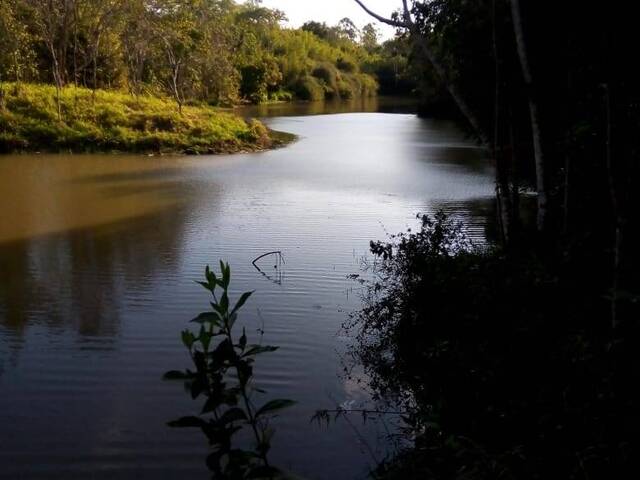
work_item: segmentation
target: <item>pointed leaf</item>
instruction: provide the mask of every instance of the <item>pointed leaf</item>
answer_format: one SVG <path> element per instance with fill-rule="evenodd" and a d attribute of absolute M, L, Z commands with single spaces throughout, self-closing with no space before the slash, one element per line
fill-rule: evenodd
<path fill-rule="evenodd" d="M 268 402 L 264 405 L 256 412 L 255 416 L 257 417 L 264 414 L 277 411 L 281 409 L 289 407 L 297 403 L 295 401 L 286 399 L 276 399 Z"/>
<path fill-rule="evenodd" d="M 223 425 L 237 421 L 247 420 L 247 416 L 245 412 L 241 408 L 235 407 L 228 410 L 219 418 L 218 422 Z"/>
<path fill-rule="evenodd" d="M 207 425 L 206 421 L 198 417 L 192 416 L 186 416 L 188 417 L 183 417 L 177 420 L 169 422 L 168 425 L 175 428 L 188 428 L 199 427 L 201 428 Z"/>
<path fill-rule="evenodd" d="M 243 354 L 243 358 L 244 357 L 260 354 L 261 353 L 277 351 L 280 348 L 276 346 L 267 346 L 255 345 L 251 345 L 247 351 Z"/>
<path fill-rule="evenodd" d="M 208 322 L 218 325 L 221 320 L 220 315 L 216 312 L 203 312 L 196 317 L 191 320 L 191 322 L 196 323 L 202 324 Z"/>
<path fill-rule="evenodd" d="M 237 312 L 246 302 L 249 298 L 254 292 L 252 291 L 250 292 L 246 292 L 242 294 L 240 298 L 237 302 L 232 310 L 232 314 Z"/>
<path fill-rule="evenodd" d="M 163 376 L 163 380 L 185 380 L 193 378 L 194 374 L 188 371 L 179 371 L 173 370 L 166 372 Z"/>
<path fill-rule="evenodd" d="M 238 345 L 241 350 L 244 351 L 245 348 L 247 343 L 247 338 L 245 328 L 243 328 L 243 333 L 239 340 L 239 344 Z"/>

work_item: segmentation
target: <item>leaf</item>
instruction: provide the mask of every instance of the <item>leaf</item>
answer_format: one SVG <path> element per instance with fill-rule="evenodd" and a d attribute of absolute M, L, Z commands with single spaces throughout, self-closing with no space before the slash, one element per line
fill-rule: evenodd
<path fill-rule="evenodd" d="M 202 324 L 206 322 L 212 323 L 215 325 L 219 325 L 221 320 L 220 315 L 216 312 L 202 312 L 198 316 L 194 318 L 189 322 Z"/>
<path fill-rule="evenodd" d="M 174 421 L 168 422 L 168 426 L 175 428 L 202 428 L 206 426 L 207 422 L 201 418 L 193 416 L 186 416 Z"/>
<path fill-rule="evenodd" d="M 210 285 L 216 286 L 217 282 L 217 278 L 214 272 L 210 270 L 210 268 L 207 264 L 205 271 L 205 277 Z"/>
<path fill-rule="evenodd" d="M 193 334 L 188 330 L 185 330 L 181 332 L 181 336 L 183 344 L 189 349 L 191 349 L 195 340 L 195 338 Z"/>
<path fill-rule="evenodd" d="M 218 423 L 225 425 L 236 421 L 247 420 L 247 416 L 245 412 L 241 408 L 235 407 L 228 410 L 219 418 Z"/>
<path fill-rule="evenodd" d="M 259 466 L 252 468 L 246 477 L 248 479 L 270 479 L 275 478 L 282 472 L 275 467 L 271 466 L 259 465 Z"/>
<path fill-rule="evenodd" d="M 255 355 L 262 353 L 269 352 L 273 352 L 279 349 L 279 347 L 275 346 L 267 346 L 255 345 L 251 345 L 247 351 L 242 355 L 243 357 Z"/>
<path fill-rule="evenodd" d="M 226 265 L 221 260 L 220 262 L 220 267 L 222 274 L 222 286 L 225 290 L 229 288 L 228 287 L 230 282 L 230 268 L 228 262 Z"/>
<path fill-rule="evenodd" d="M 249 297 L 255 292 L 251 291 L 250 292 L 246 292 L 242 294 L 240 298 L 235 305 L 231 312 L 231 314 L 232 314 L 238 311 L 246 302 L 249 298 Z"/>
<path fill-rule="evenodd" d="M 219 398 L 212 397 L 208 397 L 205 403 L 202 408 L 201 413 L 202 414 L 204 414 L 212 412 L 217 409 L 220 405 L 220 403 L 221 403 Z"/>
<path fill-rule="evenodd" d="M 227 313 L 228 312 L 229 302 L 228 296 L 226 290 L 222 295 L 219 302 L 219 306 L 223 313 L 223 315 Z"/>
<path fill-rule="evenodd" d="M 229 330 L 231 330 L 237 319 L 237 314 L 235 313 L 229 316 L 228 326 Z"/>
<path fill-rule="evenodd" d="M 204 325 L 202 325 L 200 330 L 199 339 L 202 345 L 205 352 L 207 352 L 213 335 L 205 330 L 205 329 Z"/>
<path fill-rule="evenodd" d="M 163 380 L 185 380 L 193 378 L 194 374 L 192 372 L 186 371 L 179 371 L 173 370 L 167 372 L 162 376 Z"/>
<path fill-rule="evenodd" d="M 292 406 L 297 403 L 295 401 L 286 399 L 275 399 L 268 402 L 264 405 L 255 413 L 255 417 L 266 414 L 266 413 L 273 412 Z"/>
<path fill-rule="evenodd" d="M 200 378 L 196 378 L 191 384 L 190 387 L 190 391 L 192 398 L 192 399 L 196 399 L 205 389 L 205 385 L 204 381 Z"/>
<path fill-rule="evenodd" d="M 213 289 L 210 284 L 205 282 L 198 281 L 195 283 L 197 283 L 202 286 L 207 290 L 210 292 L 213 292 Z"/>
<path fill-rule="evenodd" d="M 245 328 L 243 328 L 243 333 L 239 340 L 239 344 L 238 345 L 241 350 L 244 351 L 245 348 L 247 343 L 247 338 Z"/>

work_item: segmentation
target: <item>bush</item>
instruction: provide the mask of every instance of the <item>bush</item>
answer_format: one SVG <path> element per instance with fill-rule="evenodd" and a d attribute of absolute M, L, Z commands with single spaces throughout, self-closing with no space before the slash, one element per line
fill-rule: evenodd
<path fill-rule="evenodd" d="M 358 69 L 357 65 L 352 61 L 343 57 L 341 57 L 337 60 L 336 64 L 337 68 L 343 72 L 348 73 L 355 73 Z"/>
<path fill-rule="evenodd" d="M 298 81 L 294 87 L 296 96 L 302 100 L 311 101 L 319 101 L 325 99 L 325 92 L 323 87 L 316 78 L 309 76 L 305 76 Z"/>
<path fill-rule="evenodd" d="M 635 387 L 640 380 L 640 333 L 636 327 L 617 337 L 612 332 L 609 316 L 610 302 L 594 281 L 537 256 L 475 247 L 466 237 L 461 227 L 440 213 L 435 218 L 421 217 L 421 229 L 394 236 L 389 242 L 371 242 L 376 278 L 367 284 L 364 307 L 354 318 L 353 327 L 358 334 L 353 353 L 364 365 L 377 395 L 401 407 L 414 440 L 413 447 L 381 467 L 376 478 L 476 479 L 593 478 L 625 478 L 624 472 L 636 470 L 635 459 L 640 450 L 639 395 Z"/>

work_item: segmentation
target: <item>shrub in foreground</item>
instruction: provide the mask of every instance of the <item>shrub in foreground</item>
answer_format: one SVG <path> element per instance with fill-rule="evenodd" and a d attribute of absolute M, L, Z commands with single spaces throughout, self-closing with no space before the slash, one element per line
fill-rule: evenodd
<path fill-rule="evenodd" d="M 468 240 L 460 226 L 440 213 L 434 218 L 422 217 L 420 230 L 396 235 L 388 242 L 372 242 L 374 280 L 367 284 L 364 309 L 355 316 L 353 326 L 358 335 L 353 354 L 366 368 L 377 396 L 402 407 L 414 445 L 378 469 L 381 478 L 427 478 L 440 479 L 629 478 L 624 472 L 638 471 L 635 459 L 640 450 L 640 397 L 635 387 L 640 380 L 640 337 L 635 320 L 621 330 L 613 330 L 609 316 L 610 300 L 599 278 L 606 278 L 606 270 L 592 277 L 574 273 L 565 262 L 539 255 L 478 248 Z"/>

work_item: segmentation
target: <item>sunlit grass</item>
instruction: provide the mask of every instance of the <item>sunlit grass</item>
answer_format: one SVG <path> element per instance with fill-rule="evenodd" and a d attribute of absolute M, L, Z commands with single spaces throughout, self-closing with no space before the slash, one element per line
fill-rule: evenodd
<path fill-rule="evenodd" d="M 101 151 L 151 152 L 160 153 L 216 153 L 263 149 L 271 146 L 273 142 L 269 131 L 258 121 L 248 121 L 229 113 L 225 113 L 206 106 L 185 106 L 180 114 L 175 103 L 167 99 L 145 96 L 133 96 L 123 92 L 87 89 L 73 86 L 62 89 L 60 98 L 61 108 L 61 119 L 58 115 L 55 87 L 51 85 L 3 83 L 4 105 L 0 112 L 0 151 L 72 151 L 76 152 Z"/>

